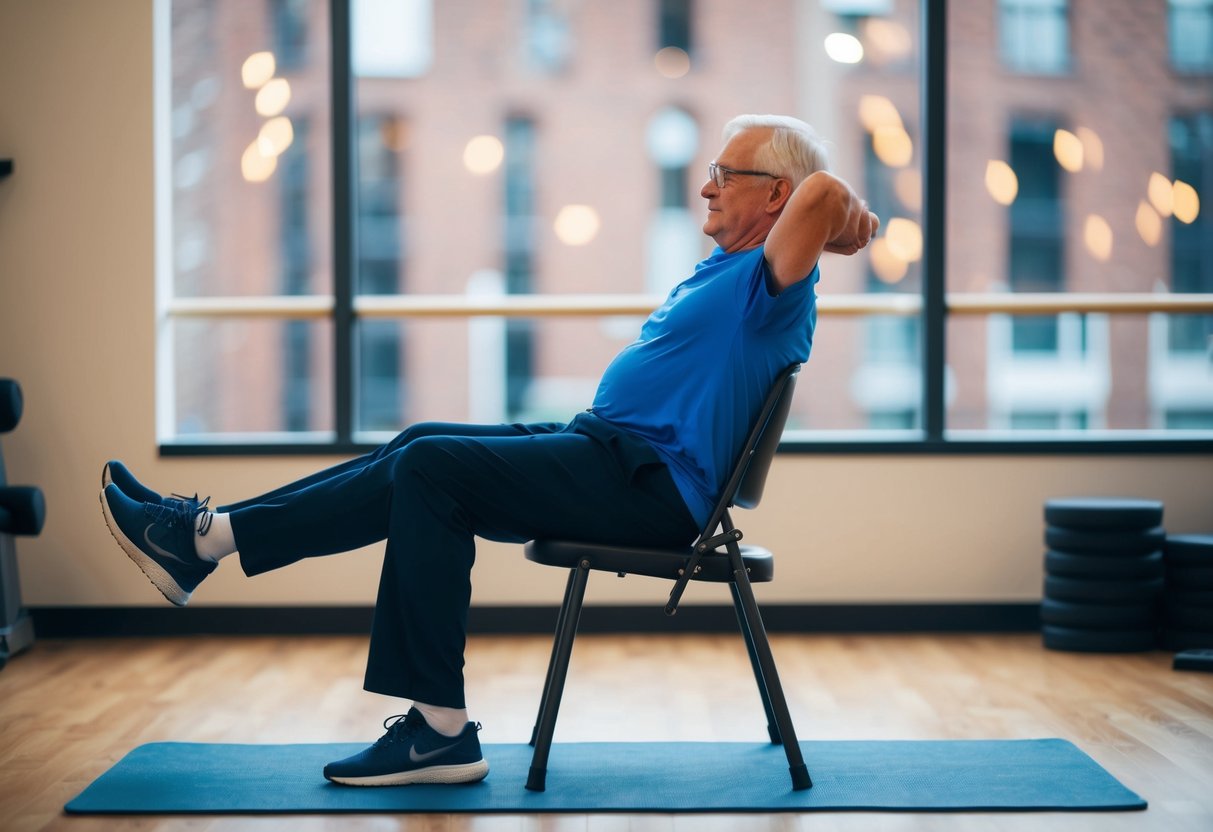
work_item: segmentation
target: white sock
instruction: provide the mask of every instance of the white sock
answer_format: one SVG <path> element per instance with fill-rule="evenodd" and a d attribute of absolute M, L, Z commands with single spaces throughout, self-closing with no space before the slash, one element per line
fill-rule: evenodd
<path fill-rule="evenodd" d="M 237 551 L 229 515 L 222 513 L 207 512 L 198 516 L 195 528 L 195 543 L 197 555 L 200 559 L 217 563 L 224 557 Z M 209 526 L 205 523 L 209 514 Z M 198 530 L 205 529 L 204 533 Z"/>
<path fill-rule="evenodd" d="M 423 716 L 430 727 L 442 735 L 453 737 L 459 735 L 468 721 L 467 710 L 430 705 L 415 701 L 414 706 Z"/>

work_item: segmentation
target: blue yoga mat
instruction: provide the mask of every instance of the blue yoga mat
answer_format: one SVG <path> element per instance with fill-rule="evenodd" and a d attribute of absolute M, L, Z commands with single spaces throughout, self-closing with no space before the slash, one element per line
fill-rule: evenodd
<path fill-rule="evenodd" d="M 400 787 L 349 787 L 327 783 L 320 774 L 325 763 L 358 752 L 362 744 L 267 745 L 152 743 L 134 749 L 64 807 L 71 813 L 373 813 L 715 812 L 766 812 L 840 810 L 940 811 L 989 810 L 1120 810 L 1145 808 L 1146 803 L 1071 743 L 1057 739 L 1000 741 L 808 741 L 801 744 L 814 784 L 810 791 L 792 792 L 783 748 L 766 743 L 598 743 L 556 744 L 551 752 L 545 793 L 524 790 L 532 749 L 524 744 L 483 746 L 492 771 L 484 782 L 470 785 L 415 785 Z"/>

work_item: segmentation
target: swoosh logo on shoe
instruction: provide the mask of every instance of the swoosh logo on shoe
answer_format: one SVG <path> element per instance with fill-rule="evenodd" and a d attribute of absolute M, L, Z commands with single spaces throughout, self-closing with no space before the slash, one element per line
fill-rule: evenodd
<path fill-rule="evenodd" d="M 459 742 L 454 743 L 423 753 L 417 752 L 415 744 L 410 748 L 409 755 L 410 762 L 419 763 L 423 762 L 441 754 L 457 746 Z"/>
<path fill-rule="evenodd" d="M 145 543 L 156 553 L 161 556 L 178 562 L 184 565 L 190 565 L 189 563 L 178 556 L 164 549 L 151 540 L 149 535 L 150 529 L 156 524 L 152 523 L 146 527 L 143 535 Z"/>

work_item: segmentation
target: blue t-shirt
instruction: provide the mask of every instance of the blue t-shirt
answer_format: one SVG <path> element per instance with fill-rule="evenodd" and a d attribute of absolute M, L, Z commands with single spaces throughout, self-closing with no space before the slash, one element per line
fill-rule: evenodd
<path fill-rule="evenodd" d="M 719 248 L 697 266 L 693 275 L 675 287 L 663 304 L 646 320 L 636 341 L 624 348 L 608 366 L 599 384 L 592 408 L 593 414 L 648 441 L 666 464 L 690 512 L 701 526 L 706 524 L 747 435 L 777 374 L 790 364 L 808 360 L 816 320 L 815 291 L 820 272 L 816 266 L 808 276 L 774 297 L 768 289 L 769 272 L 762 247 L 728 254 Z"/>

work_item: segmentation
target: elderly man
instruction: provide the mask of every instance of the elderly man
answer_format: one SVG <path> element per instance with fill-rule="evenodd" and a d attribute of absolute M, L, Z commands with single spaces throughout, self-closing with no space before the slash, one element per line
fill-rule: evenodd
<path fill-rule="evenodd" d="M 777 372 L 808 357 L 816 318 L 814 290 L 822 251 L 853 254 L 866 246 L 880 223 L 845 182 L 827 173 L 823 145 L 808 124 L 782 116 L 741 116 L 730 122 L 701 193 L 708 205 L 703 230 L 718 246 L 645 322 L 641 334 L 607 366 L 590 409 L 565 424 L 491 425 L 417 424 L 375 451 L 249 500 L 209 509 L 207 500 L 166 498 L 143 486 L 117 460 L 105 464 L 101 502 L 106 520 L 117 541 L 169 600 L 181 606 L 223 557 L 236 552 L 247 576 L 279 568 L 304 558 L 338 553 L 387 540 L 364 684 L 365 689 L 413 701 L 408 713 L 391 721 L 383 738 L 356 756 L 327 765 L 323 775 L 334 782 L 355 785 L 476 782 L 488 772 L 464 698 L 463 661 L 476 536 L 513 543 L 539 538 L 569 538 L 628 545 L 688 545 L 705 523 L 736 454 Z"/>

